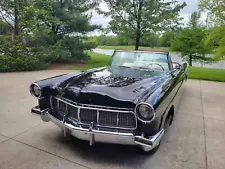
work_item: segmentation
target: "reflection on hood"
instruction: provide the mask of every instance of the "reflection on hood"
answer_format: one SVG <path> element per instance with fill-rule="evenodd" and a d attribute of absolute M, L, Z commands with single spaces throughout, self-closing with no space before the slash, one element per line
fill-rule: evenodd
<path fill-rule="evenodd" d="M 64 88 L 70 86 L 76 86 L 80 88 L 82 88 L 86 86 L 91 84 L 96 85 L 102 85 L 110 87 L 121 87 L 130 85 L 138 81 L 149 78 L 153 78 L 153 80 L 156 75 L 159 75 L 159 72 L 155 72 L 143 70 L 140 70 L 128 68 L 113 66 L 112 66 L 104 68 L 95 70 L 96 71 L 87 71 L 77 77 L 72 77 L 62 83 L 61 83 L 59 87 Z"/>
<path fill-rule="evenodd" d="M 163 76 L 164 72 L 154 72 L 146 70 L 140 70 L 128 68 L 113 66 L 103 68 L 90 70 L 82 72 L 80 75 L 72 77 L 64 81 L 58 85 L 58 89 L 65 93 L 65 95 L 70 95 L 70 99 L 74 96 L 81 96 L 83 97 L 86 93 L 91 98 L 90 94 L 96 94 L 113 98 L 119 100 L 128 101 L 132 101 L 142 94 L 147 91 L 154 90 L 160 85 L 159 80 Z"/>

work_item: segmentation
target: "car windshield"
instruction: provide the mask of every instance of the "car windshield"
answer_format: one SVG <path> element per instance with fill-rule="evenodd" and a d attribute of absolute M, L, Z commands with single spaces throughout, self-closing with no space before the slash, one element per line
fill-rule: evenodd
<path fill-rule="evenodd" d="M 139 51 L 141 52 L 131 51 L 115 51 L 111 62 L 111 66 L 118 66 L 123 67 L 134 68 L 150 70 L 165 71 L 169 70 L 168 59 L 167 54 L 154 52 L 147 52 Z"/>

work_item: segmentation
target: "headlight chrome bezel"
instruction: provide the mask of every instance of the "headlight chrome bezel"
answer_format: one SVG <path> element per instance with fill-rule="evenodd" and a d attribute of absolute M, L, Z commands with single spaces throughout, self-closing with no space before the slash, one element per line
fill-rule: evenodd
<path fill-rule="evenodd" d="M 30 86 L 30 94 L 34 97 L 40 99 L 42 97 L 42 93 L 41 89 L 39 85 L 35 83 L 32 83 Z M 34 87 L 36 87 L 38 89 L 40 93 L 38 94 L 35 92 Z"/>
<path fill-rule="evenodd" d="M 154 108 L 153 107 L 151 104 L 143 102 L 142 102 L 138 104 L 137 104 L 135 108 L 135 112 L 138 119 L 143 122 L 147 123 L 151 123 L 155 118 L 156 117 Z M 152 116 L 153 115 L 151 119 L 147 119 L 140 114 L 138 109 L 139 109 L 141 105 L 147 106 L 151 111 L 152 114 L 153 112 Z"/>

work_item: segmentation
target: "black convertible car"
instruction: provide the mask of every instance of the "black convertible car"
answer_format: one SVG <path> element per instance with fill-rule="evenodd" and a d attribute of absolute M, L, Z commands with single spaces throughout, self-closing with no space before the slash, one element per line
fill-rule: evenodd
<path fill-rule="evenodd" d="M 51 121 L 63 129 L 65 135 L 69 134 L 79 139 L 86 140 L 92 145 L 96 142 L 110 143 L 132 145 L 138 145 L 146 152 L 151 152 L 159 147 L 160 143 L 165 131 L 164 125 L 166 120 L 171 124 L 179 101 L 180 92 L 183 84 L 187 78 L 187 64 L 182 65 L 172 62 L 169 53 L 165 51 L 136 51 L 116 50 L 112 56 L 110 63 L 105 67 L 70 73 L 50 78 L 32 83 L 30 87 L 30 93 L 38 99 L 39 105 L 31 110 L 41 114 L 42 120 L 46 122 Z"/>

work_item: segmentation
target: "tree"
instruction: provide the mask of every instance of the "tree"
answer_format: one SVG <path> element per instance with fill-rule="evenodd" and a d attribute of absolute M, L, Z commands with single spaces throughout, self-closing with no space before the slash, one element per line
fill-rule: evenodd
<path fill-rule="evenodd" d="M 172 40 L 174 39 L 175 33 L 176 32 L 171 31 L 167 31 L 163 33 L 159 39 L 159 41 L 158 46 L 165 47 L 170 47 L 171 45 Z"/>
<path fill-rule="evenodd" d="M 169 0 L 165 2 L 164 0 L 103 0 L 107 5 L 109 9 L 108 11 L 104 11 L 99 9 L 99 13 L 107 16 L 111 16 L 112 20 L 109 22 L 110 28 L 114 33 L 125 33 L 129 34 L 131 38 L 135 39 L 135 49 L 138 50 L 141 38 L 144 33 L 150 31 L 154 32 L 168 29 L 178 24 L 181 19 L 179 15 L 179 11 L 186 6 L 186 3 L 180 4 L 182 5 L 177 4 L 177 0 Z"/>
<path fill-rule="evenodd" d="M 135 45 L 135 40 L 132 38 L 131 37 L 129 33 L 130 32 L 119 32 L 116 37 L 117 37 L 118 45 Z"/>
<path fill-rule="evenodd" d="M 94 48 L 95 44 L 92 42 L 85 41 L 88 33 L 98 28 L 98 25 L 93 25 L 89 22 L 92 16 L 91 11 L 97 4 L 96 0 L 21 0 L 0 0 L 0 25 L 5 27 L 1 27 L 0 44 L 0 65 L 4 65 L 4 67 L 0 67 L 0 71 L 36 70 L 34 69 L 45 68 L 41 65 L 46 65 L 50 63 L 54 60 L 73 61 L 78 61 L 88 59 L 88 57 L 85 51 Z M 8 31 L 5 30 L 9 27 Z"/>
<path fill-rule="evenodd" d="M 216 25 L 225 25 L 225 0 L 199 0 L 199 6 L 202 11 L 207 12 L 207 17 L 208 15 L 207 19 L 209 22 L 213 22 Z"/>
<path fill-rule="evenodd" d="M 225 53 L 225 26 L 220 26 L 218 27 L 214 27 L 211 31 L 206 40 L 206 43 L 213 48 L 217 49 L 215 50 L 215 54 L 214 59 L 217 60 L 224 59 Z"/>
<path fill-rule="evenodd" d="M 96 39 L 97 44 L 99 45 L 114 46 L 118 45 L 118 40 L 116 36 L 111 36 L 103 35 L 99 35 L 101 36 L 97 36 Z"/>
<path fill-rule="evenodd" d="M 206 54 L 208 54 L 211 52 L 211 48 L 205 43 L 205 39 L 207 36 L 207 29 L 200 24 L 200 14 L 197 12 L 193 12 L 187 27 L 182 29 L 175 37 L 173 41 L 172 42 L 171 48 L 172 50 L 181 52 L 181 56 L 186 60 L 189 62 L 189 66 L 193 66 L 192 65 L 193 60 L 210 60 L 210 58 L 206 57 Z"/>
<path fill-rule="evenodd" d="M 8 35 L 12 34 L 13 29 L 12 31 L 12 29 L 7 23 L 0 19 L 0 35 Z"/>
<path fill-rule="evenodd" d="M 87 59 L 86 55 L 84 53 L 85 50 L 89 50 L 95 47 L 95 43 L 85 41 L 87 34 L 95 30 L 100 27 L 97 25 L 93 25 L 89 22 L 92 16 L 89 11 L 94 8 L 98 3 L 94 0 L 48 0 L 48 4 L 50 4 L 51 9 L 46 9 L 47 14 L 43 13 L 44 14 L 39 16 L 40 23 L 42 23 L 50 29 L 50 38 L 46 39 L 49 45 L 54 45 L 59 46 L 58 53 L 58 57 L 61 57 L 60 60 L 77 61 Z M 41 9 L 45 9 L 46 7 L 46 0 L 36 0 L 36 8 Z"/>
<path fill-rule="evenodd" d="M 220 59 L 224 59 L 225 53 L 225 36 L 224 38 L 225 30 L 225 0 L 200 0 L 199 2 L 199 6 L 201 10 L 207 13 L 207 21 L 212 22 L 212 23 L 217 26 L 213 28 L 207 39 L 207 43 L 213 47 L 216 48 L 215 53 L 215 59 L 219 60 Z"/>
<path fill-rule="evenodd" d="M 150 32 L 145 32 L 141 38 L 140 41 L 140 45 L 143 46 L 152 47 L 152 48 L 157 46 L 159 38 L 159 35 L 153 32 L 148 31 Z"/>
<path fill-rule="evenodd" d="M 20 33 L 23 29 L 20 24 L 21 23 L 20 16 L 21 12 L 22 14 L 23 9 L 27 4 L 27 0 L 1 0 L 0 3 L 0 18 L 4 23 L 8 24 L 8 25 L 13 31 L 13 38 L 15 39 Z"/>

